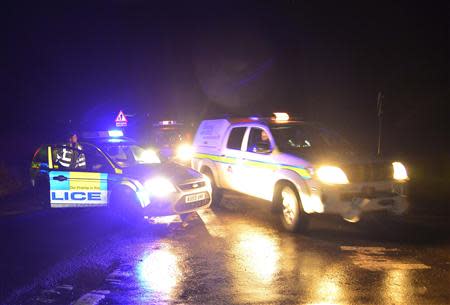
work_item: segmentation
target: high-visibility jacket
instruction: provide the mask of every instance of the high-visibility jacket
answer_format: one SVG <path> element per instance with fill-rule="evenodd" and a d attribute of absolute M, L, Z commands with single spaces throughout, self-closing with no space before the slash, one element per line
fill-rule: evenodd
<path fill-rule="evenodd" d="M 85 154 L 81 152 L 83 146 L 76 144 L 74 148 L 70 145 L 64 145 L 62 149 L 57 152 L 56 163 L 60 164 L 63 167 L 70 169 L 82 169 L 86 168 L 86 161 Z"/>

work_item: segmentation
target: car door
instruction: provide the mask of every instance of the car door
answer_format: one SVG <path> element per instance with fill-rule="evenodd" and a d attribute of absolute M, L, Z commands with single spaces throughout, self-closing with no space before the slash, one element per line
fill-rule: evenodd
<path fill-rule="evenodd" d="M 49 166 L 50 202 L 52 208 L 85 207 L 95 207 L 107 205 L 109 196 L 108 177 L 111 172 L 112 167 L 102 153 L 94 146 L 87 144 L 80 150 L 63 146 L 55 146 L 51 147 L 51 158 Z"/>
<path fill-rule="evenodd" d="M 240 165 L 242 162 L 242 147 L 247 128 L 246 126 L 234 126 L 229 132 L 226 145 L 222 159 L 218 164 L 220 168 L 219 172 L 221 176 L 220 177 L 221 187 L 233 190 L 242 192 L 243 190 L 241 183 L 241 169 Z"/>
<path fill-rule="evenodd" d="M 241 170 L 243 187 L 245 187 L 245 193 L 252 196 L 268 200 L 272 200 L 272 196 L 274 181 L 274 173 L 277 167 L 272 152 L 274 147 L 274 143 L 269 130 L 262 126 L 260 127 L 251 127 L 245 140 L 246 142 L 244 146 L 242 155 L 244 159 L 241 166 Z"/>

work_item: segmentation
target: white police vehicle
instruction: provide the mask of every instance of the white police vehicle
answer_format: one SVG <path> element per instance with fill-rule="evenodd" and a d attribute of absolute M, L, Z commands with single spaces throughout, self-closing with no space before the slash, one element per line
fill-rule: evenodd
<path fill-rule="evenodd" d="M 291 120 L 287 113 L 276 113 L 274 117 L 262 119 L 258 117 L 205 120 L 201 122 L 194 140 L 194 156 L 192 162 L 192 167 L 210 177 L 213 188 L 213 206 L 220 202 L 222 190 L 232 190 L 273 202 L 273 211 L 281 211 L 281 222 L 287 230 L 293 231 L 306 228 L 308 221 L 307 215 L 313 213 L 325 213 L 338 214 L 350 222 L 357 222 L 366 212 L 385 211 L 398 215 L 405 213 L 408 207 L 406 188 L 408 177 L 405 167 L 399 162 L 376 161 L 363 158 L 355 153 L 347 142 L 337 134 L 316 124 Z"/>
<path fill-rule="evenodd" d="M 130 219 L 143 219 L 143 216 L 161 216 L 190 213 L 199 209 L 209 207 L 211 200 L 211 188 L 208 178 L 193 169 L 170 162 L 161 162 L 156 153 L 142 148 L 132 140 L 123 136 L 122 131 L 110 131 L 87 134 L 80 142 L 77 149 L 64 145 L 43 145 L 38 148 L 33 158 L 30 171 L 32 184 L 41 202 L 52 208 L 87 207 L 109 206 L 114 209 L 120 214 Z"/>

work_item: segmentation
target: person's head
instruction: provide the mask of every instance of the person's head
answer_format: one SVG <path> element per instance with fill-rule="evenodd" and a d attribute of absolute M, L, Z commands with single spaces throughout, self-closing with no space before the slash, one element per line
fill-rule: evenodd
<path fill-rule="evenodd" d="M 261 136 L 261 140 L 264 141 L 269 141 L 269 137 L 267 133 L 263 130 L 262 129 Z"/>
<path fill-rule="evenodd" d="M 69 143 L 72 144 L 77 144 L 78 141 L 78 137 L 76 133 L 74 132 L 70 134 L 69 139 Z"/>

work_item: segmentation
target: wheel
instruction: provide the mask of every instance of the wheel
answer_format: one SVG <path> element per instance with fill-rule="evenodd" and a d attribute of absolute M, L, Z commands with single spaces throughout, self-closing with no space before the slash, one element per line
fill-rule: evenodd
<path fill-rule="evenodd" d="M 288 231 L 292 232 L 303 231 L 307 229 L 309 219 L 307 214 L 303 210 L 302 205 L 297 192 L 295 188 L 292 184 L 288 183 L 283 183 L 277 187 L 274 199 L 274 205 L 279 207 L 280 213 L 281 222 L 284 228 Z"/>
<path fill-rule="evenodd" d="M 203 173 L 210 179 L 212 190 L 212 201 L 210 207 L 213 209 L 220 208 L 220 203 L 222 199 L 223 195 L 223 189 L 218 188 L 214 179 L 214 177 L 210 169 L 205 169 L 201 172 Z"/>
<path fill-rule="evenodd" d="M 132 226 L 141 226 L 144 222 L 143 211 L 140 203 L 134 191 L 127 187 L 122 187 L 117 189 L 112 192 L 109 207 L 109 211 L 114 220 L 125 223 Z"/>
<path fill-rule="evenodd" d="M 43 208 L 50 208 L 50 187 L 49 183 L 47 179 L 39 178 L 41 179 L 37 179 L 33 188 L 34 198 L 36 198 L 37 203 Z"/>

